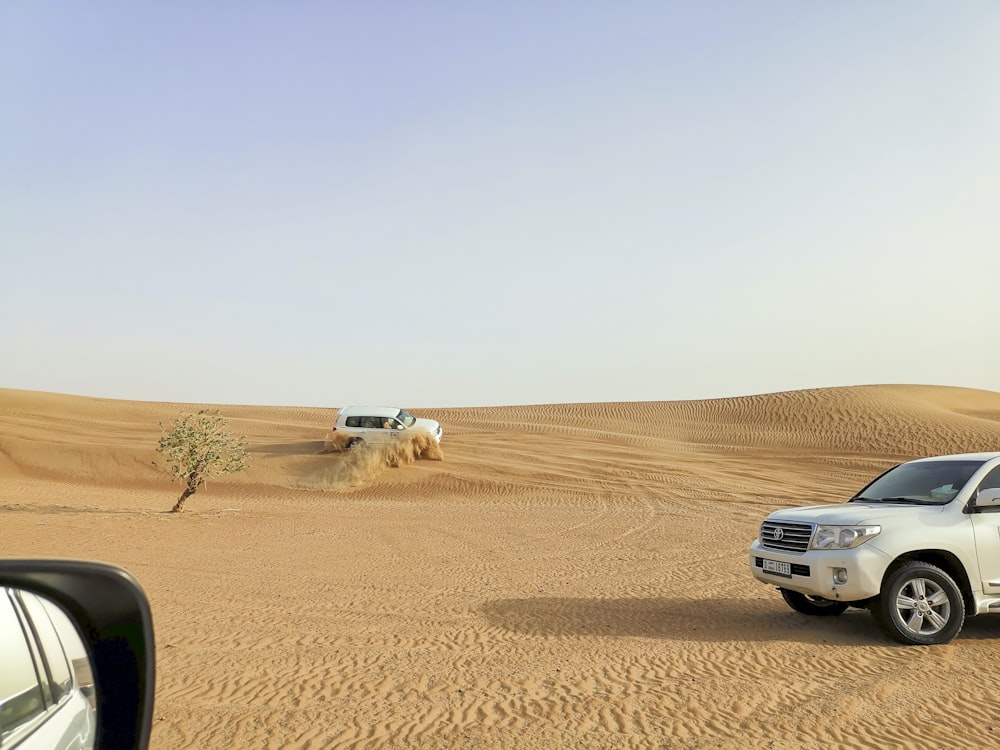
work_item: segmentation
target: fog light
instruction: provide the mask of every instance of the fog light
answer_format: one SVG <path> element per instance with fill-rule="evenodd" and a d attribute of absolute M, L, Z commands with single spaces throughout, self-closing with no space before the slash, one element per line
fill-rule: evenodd
<path fill-rule="evenodd" d="M 834 583 L 838 585 L 845 585 L 848 581 L 848 571 L 844 568 L 834 568 L 833 571 L 833 575 Z"/>

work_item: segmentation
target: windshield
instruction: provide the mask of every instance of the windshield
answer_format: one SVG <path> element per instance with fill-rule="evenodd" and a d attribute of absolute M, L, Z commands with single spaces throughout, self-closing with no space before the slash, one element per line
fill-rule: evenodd
<path fill-rule="evenodd" d="M 411 415 L 403 410 L 401 408 L 396 418 L 402 422 L 407 427 L 411 427 L 416 422 L 416 418 Z"/>
<path fill-rule="evenodd" d="M 861 491 L 852 501 L 911 502 L 925 504 L 945 504 L 954 498 L 977 469 L 982 465 L 982 461 L 949 460 L 945 461 L 913 462 L 900 465 L 890 470 L 875 480 Z"/>

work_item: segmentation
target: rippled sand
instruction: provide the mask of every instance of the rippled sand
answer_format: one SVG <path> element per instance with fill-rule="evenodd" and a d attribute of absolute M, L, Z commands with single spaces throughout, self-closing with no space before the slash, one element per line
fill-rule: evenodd
<path fill-rule="evenodd" d="M 898 647 L 880 636 L 867 612 L 852 610 L 838 618 L 811 619 L 790 611 L 775 591 L 751 579 L 745 554 L 763 516 L 776 507 L 844 499 L 874 474 L 903 459 L 941 453 L 1000 449 L 1000 393 L 943 387 L 866 386 L 703 401 L 413 410 L 444 425 L 443 455 L 357 457 L 325 450 L 335 408 L 217 407 L 251 443 L 253 466 L 243 474 L 214 481 L 188 501 L 184 515 L 168 514 L 181 489 L 151 468 L 160 422 L 204 406 L 116 401 L 0 389 L 0 506 L 4 554 L 94 558 L 123 565 L 139 578 L 151 600 L 157 639 L 158 681 L 152 748 L 621 748 L 980 747 L 1000 744 L 1000 722 L 990 718 L 988 665 L 1000 647 L 1000 617 L 974 617 L 950 646 Z"/>

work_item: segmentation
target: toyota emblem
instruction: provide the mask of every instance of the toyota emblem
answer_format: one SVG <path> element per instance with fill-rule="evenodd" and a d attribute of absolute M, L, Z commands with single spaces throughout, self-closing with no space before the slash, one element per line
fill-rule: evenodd
<path fill-rule="evenodd" d="M 772 539 L 776 541 L 783 540 L 784 532 L 782 528 L 774 528 L 772 531 Z"/>

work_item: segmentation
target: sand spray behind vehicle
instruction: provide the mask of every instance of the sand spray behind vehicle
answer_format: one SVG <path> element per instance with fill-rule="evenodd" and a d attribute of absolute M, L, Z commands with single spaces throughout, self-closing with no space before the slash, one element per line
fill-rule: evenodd
<path fill-rule="evenodd" d="M 304 479 L 300 486 L 305 489 L 333 490 L 361 486 L 375 479 L 387 468 L 395 468 L 421 459 L 434 460 L 443 460 L 443 453 L 439 444 L 432 436 L 420 433 L 404 437 L 397 443 L 385 445 L 357 445 L 349 449 L 345 448 L 348 436 L 334 432 L 327 435 L 323 452 L 338 454 L 343 458 L 317 473 Z"/>

